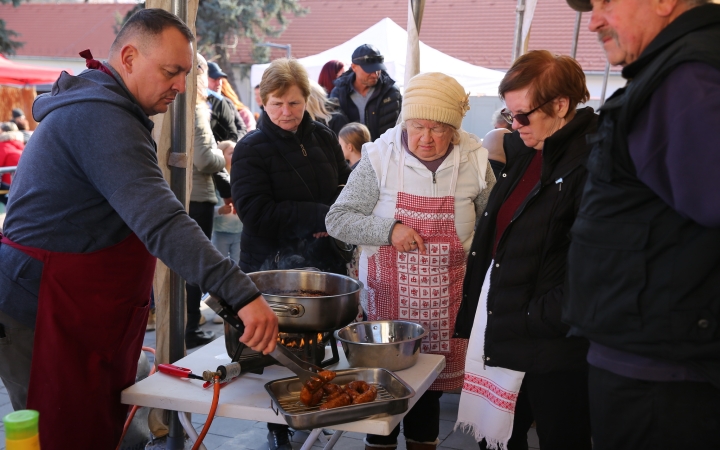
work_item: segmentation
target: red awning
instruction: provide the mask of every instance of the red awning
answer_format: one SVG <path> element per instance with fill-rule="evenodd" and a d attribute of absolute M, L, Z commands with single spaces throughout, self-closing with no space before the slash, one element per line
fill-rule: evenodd
<path fill-rule="evenodd" d="M 56 68 L 42 67 L 16 63 L 0 55 L 0 84 L 20 85 L 37 84 L 50 84 L 56 81 L 63 69 Z M 69 69 L 65 69 L 68 73 L 72 73 Z"/>

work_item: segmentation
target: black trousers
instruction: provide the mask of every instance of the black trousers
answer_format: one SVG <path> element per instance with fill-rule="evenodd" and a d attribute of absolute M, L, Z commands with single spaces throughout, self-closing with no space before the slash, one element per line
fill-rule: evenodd
<path fill-rule="evenodd" d="M 507 450 L 528 450 L 527 434 L 534 420 L 541 450 L 592 450 L 588 398 L 588 377 L 587 370 L 561 371 L 542 374 L 525 373 L 517 401 L 511 438 L 508 442 Z M 485 440 L 479 443 L 481 449 L 486 450 Z"/>
<path fill-rule="evenodd" d="M 440 404 L 439 400 L 442 395 L 442 391 L 431 391 L 429 390 L 424 393 L 413 407 L 406 415 L 403 419 L 403 432 L 406 439 L 410 439 L 419 442 L 432 442 L 436 440 L 439 434 Z M 396 444 L 400 431 L 399 423 L 388 436 L 374 435 L 368 434 L 366 438 L 368 444 L 381 445 L 389 445 Z"/>
<path fill-rule="evenodd" d="M 186 300 L 187 316 L 186 333 L 190 333 L 195 331 L 199 328 L 200 312 L 200 303 L 202 295 L 202 291 L 198 286 L 186 283 L 187 302 Z M 212 234 L 214 214 L 214 204 L 209 202 L 190 202 L 189 207 L 189 216 L 196 221 L 201 228 L 209 240 Z M 192 255 L 187 256 L 192 258 Z"/>
<path fill-rule="evenodd" d="M 683 381 L 659 382 L 645 381 L 628 378 L 591 366 L 589 376 L 590 407 L 594 446 L 594 450 L 635 450 L 720 449 L 720 389 L 710 383 Z"/>

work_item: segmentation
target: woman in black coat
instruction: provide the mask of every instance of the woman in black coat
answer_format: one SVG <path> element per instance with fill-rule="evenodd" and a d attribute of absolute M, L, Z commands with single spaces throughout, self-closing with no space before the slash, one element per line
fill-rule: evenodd
<path fill-rule="evenodd" d="M 273 61 L 263 75 L 259 90 L 264 108 L 258 122 L 258 129 L 246 135 L 236 146 L 233 154 L 231 172 L 232 196 L 238 214 L 243 223 L 241 242 L 240 267 L 246 273 L 262 270 L 314 267 L 323 271 L 346 274 L 345 262 L 333 248 L 335 244 L 325 229 L 325 215 L 337 196 L 339 185 L 345 185 L 350 172 L 336 137 L 326 126 L 312 120 L 306 110 L 306 103 L 310 94 L 310 86 L 306 71 L 296 60 L 283 58 Z M 271 449 L 291 449 L 286 426 L 269 424 L 268 442 Z"/>
<path fill-rule="evenodd" d="M 265 109 L 259 118 L 258 130 L 250 133 L 238 143 L 233 154 L 231 171 L 232 197 L 243 224 L 241 243 L 240 267 L 246 272 L 278 268 L 316 267 L 322 270 L 343 273 L 344 262 L 333 251 L 325 227 L 325 215 L 336 197 L 339 185 L 345 185 L 350 172 L 337 139 L 327 127 L 312 120 L 305 110 L 305 102 L 309 95 L 309 82 L 304 68 L 294 60 L 281 59 L 273 62 L 264 74 L 260 87 Z"/>
<path fill-rule="evenodd" d="M 466 367 L 465 383 L 458 420 L 473 427 L 477 437 L 493 444 L 507 442 L 507 450 L 527 449 L 527 432 L 535 420 L 542 449 L 565 449 L 582 450 L 591 448 L 587 391 L 587 341 L 566 335 L 568 327 L 560 321 L 569 243 L 569 231 L 576 217 L 586 175 L 585 163 L 590 149 L 585 137 L 595 132 L 597 117 L 591 108 L 575 109 L 589 98 L 582 69 L 573 58 L 553 55 L 546 51 L 532 51 L 517 59 L 500 84 L 499 91 L 507 106 L 502 114 L 515 131 L 509 135 L 494 130 L 486 138 L 484 146 L 501 145 L 507 157 L 507 164 L 499 176 L 485 212 L 480 218 L 471 248 L 463 290 L 463 300 L 456 323 L 456 337 L 471 338 Z M 470 405 L 474 414 L 482 413 L 484 406 L 469 397 L 483 397 L 483 385 L 488 379 L 510 403 L 494 403 L 508 409 L 493 428 L 474 427 L 471 419 L 465 420 Z M 482 400 L 498 400 L 490 395 Z M 487 448 L 483 440 L 479 447 Z"/>

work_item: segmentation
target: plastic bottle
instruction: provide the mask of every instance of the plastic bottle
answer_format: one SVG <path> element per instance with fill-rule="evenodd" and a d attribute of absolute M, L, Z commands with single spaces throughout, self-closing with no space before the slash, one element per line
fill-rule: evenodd
<path fill-rule="evenodd" d="M 6 415 L 3 419 L 6 438 L 5 445 L 7 450 L 40 450 L 40 445 L 38 431 L 38 421 L 39 415 L 38 411 L 32 410 L 19 410 Z"/>

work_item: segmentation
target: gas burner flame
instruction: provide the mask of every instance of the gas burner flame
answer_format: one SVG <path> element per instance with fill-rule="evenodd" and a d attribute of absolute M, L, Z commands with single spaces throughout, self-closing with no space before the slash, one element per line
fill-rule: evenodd
<path fill-rule="evenodd" d="M 300 350 L 305 348 L 306 343 L 305 342 L 304 335 L 300 334 L 280 333 L 277 338 L 277 343 L 291 349 L 296 349 Z M 318 332 L 316 342 L 312 342 L 312 344 L 322 344 L 323 342 L 322 334 Z"/>

